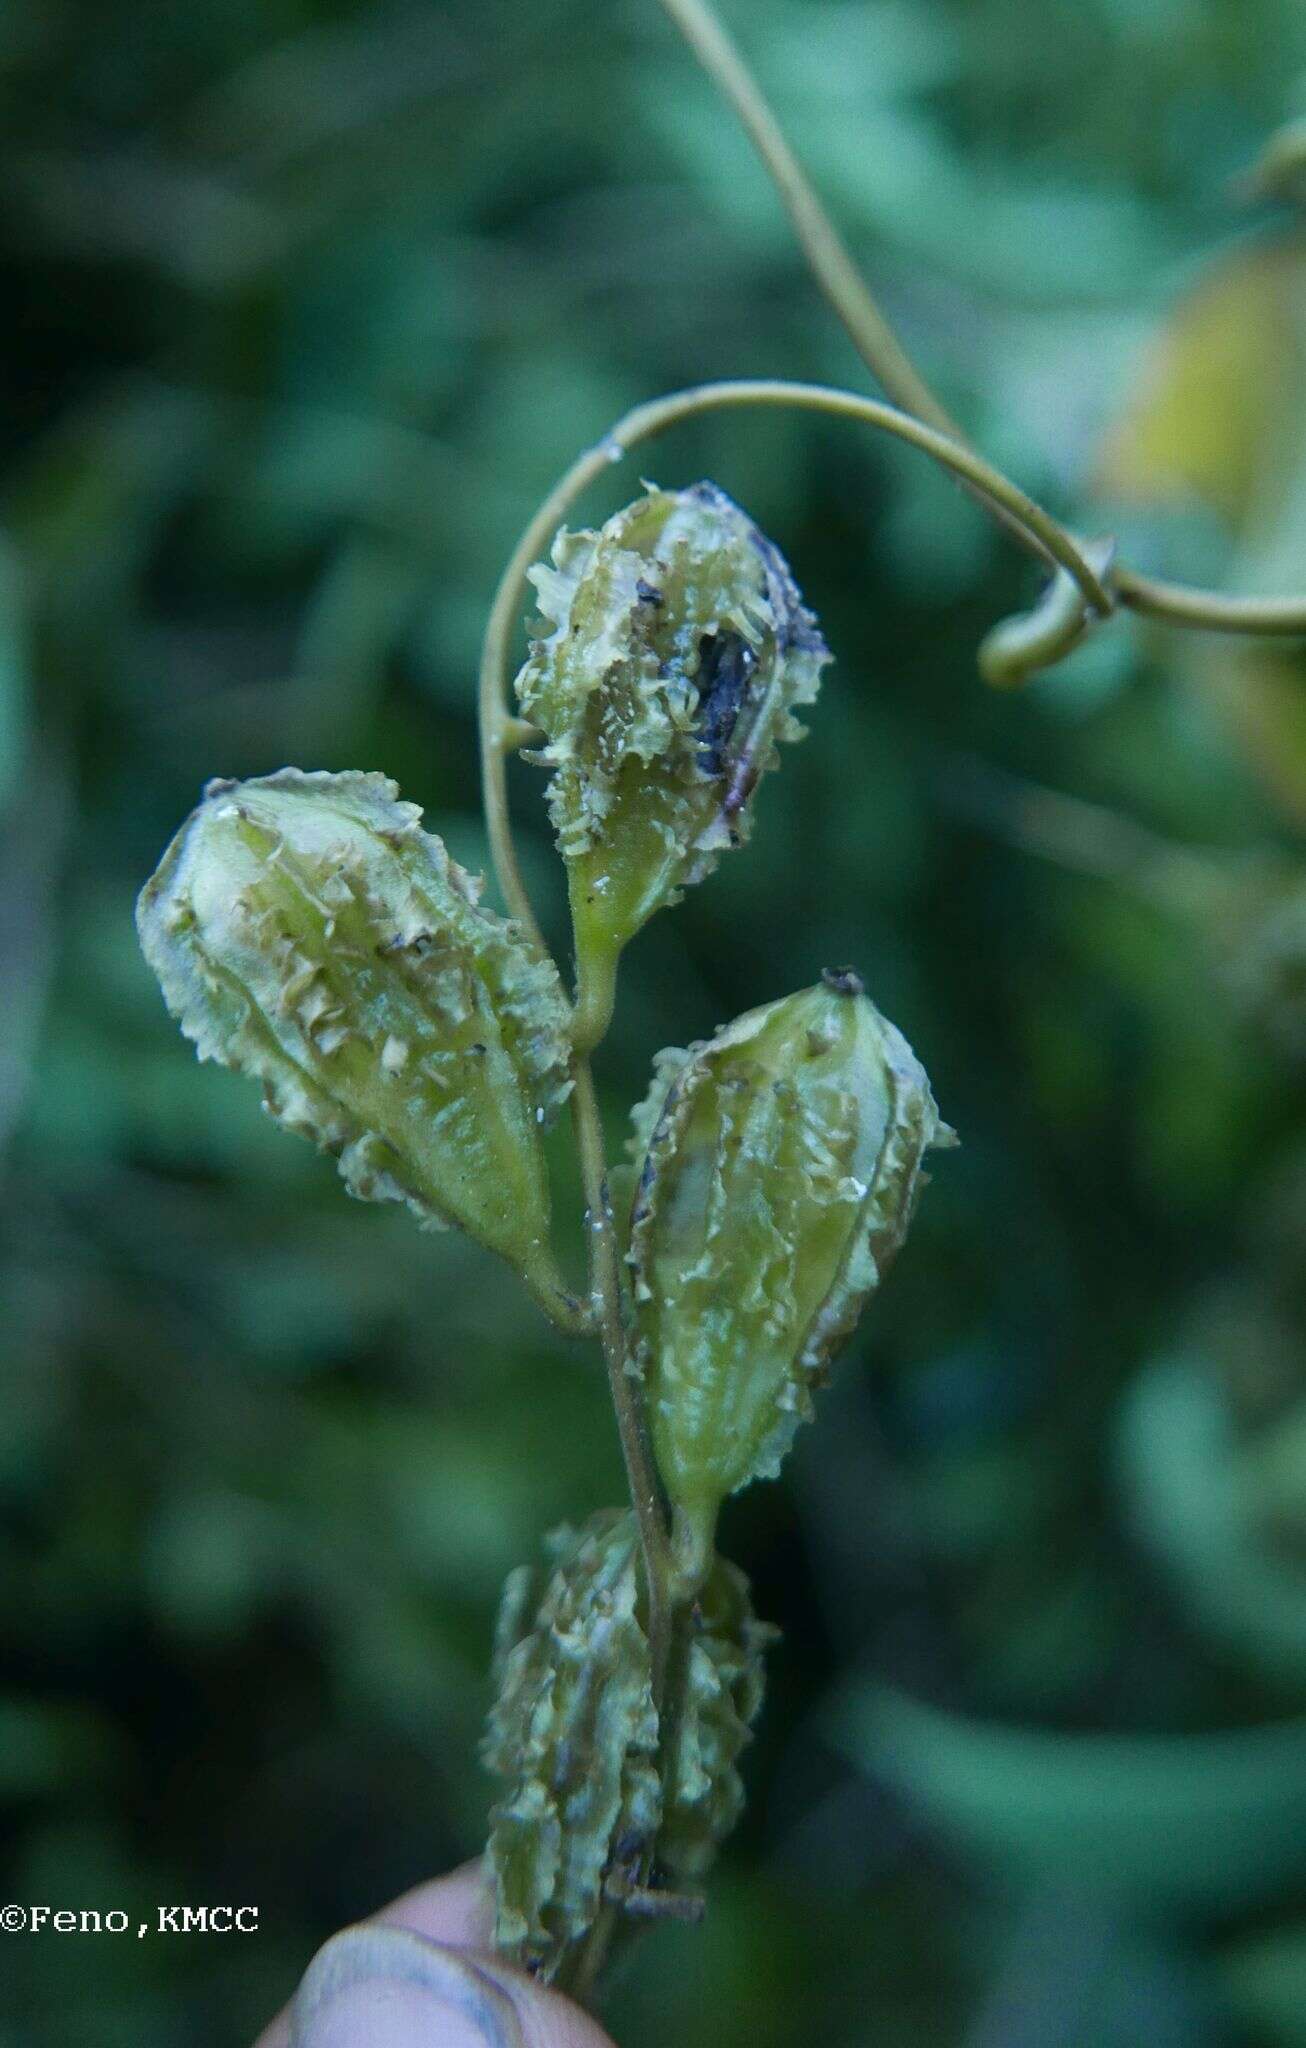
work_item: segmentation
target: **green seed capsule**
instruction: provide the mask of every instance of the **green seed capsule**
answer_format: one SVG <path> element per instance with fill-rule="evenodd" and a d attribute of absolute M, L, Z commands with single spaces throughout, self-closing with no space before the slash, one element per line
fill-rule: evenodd
<path fill-rule="evenodd" d="M 587 1049 L 606 1027 L 619 951 L 652 914 L 710 871 L 721 851 L 747 838 L 753 790 L 764 771 L 777 763 L 776 742 L 802 736 L 793 708 L 814 701 L 828 650 L 782 556 L 725 494 L 708 482 L 680 492 L 651 490 L 594 532 L 559 533 L 551 562 L 531 571 L 543 617 L 516 686 L 522 715 L 543 731 L 548 742 L 535 758 L 551 769 L 550 808 L 568 875 L 579 975 L 577 1043 Z"/>
<path fill-rule="evenodd" d="M 553 1570 L 533 1618 L 522 1631 L 541 1589 L 529 1569 L 510 1575 L 500 1621 L 495 1677 L 497 1690 L 482 1754 L 489 1769 L 508 1784 L 506 1794 L 492 1811 L 488 1855 L 495 1890 L 497 1947 L 544 1978 L 553 1977 L 569 1945 L 581 1939 L 598 1915 L 610 1874 L 639 1869 L 655 1840 L 661 1812 L 657 1717 L 653 1702 L 649 1648 L 640 1612 L 639 1541 L 633 1514 L 606 1510 L 579 1532 L 564 1528 L 548 1539 Z"/>
<path fill-rule="evenodd" d="M 657 1911 L 657 1893 L 646 1888 L 648 1877 L 698 1878 L 739 1816 L 744 1794 L 736 1763 L 761 1705 L 763 1650 L 778 1632 L 754 1620 L 743 1573 L 721 1559 L 712 1558 L 696 1600 L 678 1614 L 671 1659 L 681 1704 L 671 1757 L 660 1753 L 635 1518 L 628 1512 L 604 1511 L 579 1531 L 563 1527 L 546 1542 L 551 1572 L 515 1571 L 506 1584 L 496 1637 L 495 1699 L 483 1748 L 484 1761 L 508 1788 L 492 1812 L 488 1857 L 495 1893 L 497 1946 L 515 1961 L 550 1979 L 609 1900 L 646 1913 Z"/>
<path fill-rule="evenodd" d="M 856 976 L 843 970 L 811 989 L 746 1014 L 705 1043 L 660 1055 L 653 1090 L 636 1114 L 635 1150 L 643 1165 L 630 1223 L 638 1365 L 644 1375 L 656 1457 L 669 1496 L 703 1537 L 722 1498 L 755 1477 L 775 1475 L 799 1422 L 811 1412 L 811 1394 L 906 1235 L 919 1186 L 924 1152 L 953 1138 L 938 1116 L 925 1074 L 905 1041 L 868 1001 Z"/>
<path fill-rule="evenodd" d="M 510 924 L 478 906 L 479 884 L 458 867 L 389 780 L 375 774 L 286 771 L 242 783 L 214 783 L 172 843 L 138 901 L 140 941 L 171 1011 L 201 1055 L 261 1079 L 269 1113 L 336 1156 L 349 1192 L 368 1199 L 402 1199 L 425 1225 L 456 1224 L 514 1263 L 545 1298 L 561 1290 L 549 1248 L 549 1201 L 540 1134 L 568 1090 L 567 1005 L 555 970 Z"/>
<path fill-rule="evenodd" d="M 779 1631 L 754 1617 L 746 1576 L 729 1561 L 716 1557 L 693 1603 L 678 1624 L 684 1635 L 673 1648 L 673 1658 L 684 1656 L 684 1694 L 658 1846 L 658 1861 L 678 1880 L 692 1881 L 703 1876 L 743 1810 L 745 1794 L 737 1763 L 761 1708 L 764 1686 L 764 1651 L 779 1638 Z"/>

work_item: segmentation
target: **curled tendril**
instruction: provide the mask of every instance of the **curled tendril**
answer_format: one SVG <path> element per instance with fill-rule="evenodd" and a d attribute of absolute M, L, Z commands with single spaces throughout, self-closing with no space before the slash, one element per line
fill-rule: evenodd
<path fill-rule="evenodd" d="M 710 0 L 660 0 L 664 10 L 739 121 L 785 209 L 812 276 L 873 376 L 901 408 L 965 446 L 967 439 L 902 346 L 876 302 L 820 198 L 785 139 L 777 119 L 741 53 L 716 16 Z M 1306 639 L 1306 595 L 1296 593 L 1266 598 L 1237 597 L 1145 576 L 1120 563 L 1111 581 L 1115 604 L 1176 627 L 1241 635 Z M 1246 196 L 1306 200 L 1306 119 L 1279 128 L 1245 182 Z M 990 507 L 1000 521 L 1021 538 L 1021 520 L 990 495 Z M 1049 553 L 1036 539 L 1035 552 Z"/>
<path fill-rule="evenodd" d="M 1023 685 L 1031 676 L 1063 659 L 1083 638 L 1093 623 L 1081 589 L 1065 569 L 1058 568 L 1031 610 L 998 621 L 981 642 L 976 660 L 983 679 L 995 688 L 1010 689 Z M 1080 543 L 1083 554 L 1105 583 L 1113 560 L 1115 543 L 1109 536 Z"/>

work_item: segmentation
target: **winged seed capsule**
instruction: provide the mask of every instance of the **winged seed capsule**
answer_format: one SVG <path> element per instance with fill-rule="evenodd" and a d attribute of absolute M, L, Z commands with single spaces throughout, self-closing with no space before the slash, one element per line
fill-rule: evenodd
<path fill-rule="evenodd" d="M 736 1764 L 763 1700 L 762 1652 L 778 1632 L 753 1618 L 745 1575 L 722 1559 L 714 1559 L 695 1603 L 678 1618 L 685 1684 L 672 1757 L 661 1758 L 634 1515 L 608 1509 L 577 1531 L 565 1526 L 546 1540 L 550 1571 L 515 1570 L 505 1587 L 496 1639 L 495 1693 L 483 1749 L 484 1761 L 507 1788 L 492 1814 L 488 1858 L 495 1891 L 497 1947 L 547 1979 L 592 1926 L 604 1901 L 648 1899 L 640 1880 L 652 1870 L 688 1880 L 702 1875 L 743 1809 L 743 1789 Z"/>
<path fill-rule="evenodd" d="M 522 716 L 544 731 L 547 743 L 534 759 L 552 770 L 549 806 L 567 869 L 578 964 L 577 1044 L 587 1050 L 602 1035 L 610 1015 L 616 963 L 622 948 L 651 915 L 709 872 L 721 851 L 746 839 L 754 787 L 777 758 L 777 742 L 803 736 L 793 708 L 814 701 L 829 652 L 781 554 L 723 491 L 705 481 L 680 492 L 651 489 L 595 532 L 558 533 L 549 564 L 531 570 L 542 617 L 516 686 Z"/>
<path fill-rule="evenodd" d="M 483 1748 L 484 1762 L 506 1785 L 505 1795 L 491 1812 L 488 1858 L 496 1893 L 496 1946 L 545 1977 L 552 1977 L 568 1945 L 584 1936 L 600 1911 L 606 1874 L 620 1860 L 639 1866 L 654 1840 L 662 1811 L 657 1768 L 658 1722 L 653 1702 L 649 1648 L 639 1613 L 639 1542 L 633 1515 L 606 1510 L 578 1532 L 564 1527 L 547 1539 L 553 1570 L 543 1590 L 528 1568 L 509 1576 L 498 1632 L 495 1699 Z"/>
<path fill-rule="evenodd" d="M 658 1839 L 658 1860 L 680 1881 L 701 1878 L 743 1811 L 746 1793 L 736 1764 L 759 1713 L 764 1696 L 764 1650 L 779 1639 L 779 1629 L 754 1617 L 746 1575 L 729 1561 L 716 1557 L 688 1612 L 684 1653 L 685 1685 L 662 1827 Z"/>
<path fill-rule="evenodd" d="M 549 1247 L 549 1203 L 540 1132 L 568 1091 L 567 1005 L 556 971 L 511 925 L 478 905 L 479 886 L 418 823 L 422 813 L 380 774 L 285 771 L 252 781 L 211 783 L 141 894 L 136 912 L 141 944 L 171 1010 L 200 1055 L 261 1079 L 269 1113 L 335 1155 L 349 1191 L 362 1198 L 403 1200 L 427 1226 L 453 1222 L 514 1263 L 545 1299 L 561 1290 Z"/>
<path fill-rule="evenodd" d="M 643 1374 L 656 1458 L 670 1498 L 704 1540 L 723 1497 L 757 1477 L 774 1475 L 799 1423 L 811 1412 L 811 1394 L 906 1236 L 928 1147 L 956 1142 L 938 1116 L 925 1073 L 899 1032 L 876 1011 L 854 973 L 828 973 L 818 986 L 748 1013 L 690 1050 L 661 1053 L 651 1094 L 636 1112 L 635 1154 L 643 1163 L 630 1221 L 638 1365 Z"/>

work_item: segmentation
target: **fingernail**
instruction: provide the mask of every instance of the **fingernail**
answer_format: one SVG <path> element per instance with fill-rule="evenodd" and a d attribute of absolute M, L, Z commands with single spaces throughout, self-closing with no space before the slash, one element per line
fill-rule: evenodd
<path fill-rule="evenodd" d="M 333 1938 L 315 1955 L 295 1995 L 291 2019 L 292 2048 L 522 2048 L 522 2036 L 512 2001 L 494 1980 L 467 1957 L 403 1929 L 370 1926 L 347 1929 Z"/>

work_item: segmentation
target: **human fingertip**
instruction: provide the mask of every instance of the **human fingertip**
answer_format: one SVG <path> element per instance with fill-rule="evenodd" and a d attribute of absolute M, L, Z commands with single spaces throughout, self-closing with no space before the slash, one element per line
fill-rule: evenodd
<path fill-rule="evenodd" d="M 466 1956 L 399 1927 L 362 1926 L 343 1930 L 320 1950 L 306 1972 L 291 2008 L 290 2048 L 437 2048 L 525 2048 L 514 2003 L 505 1990 Z"/>

